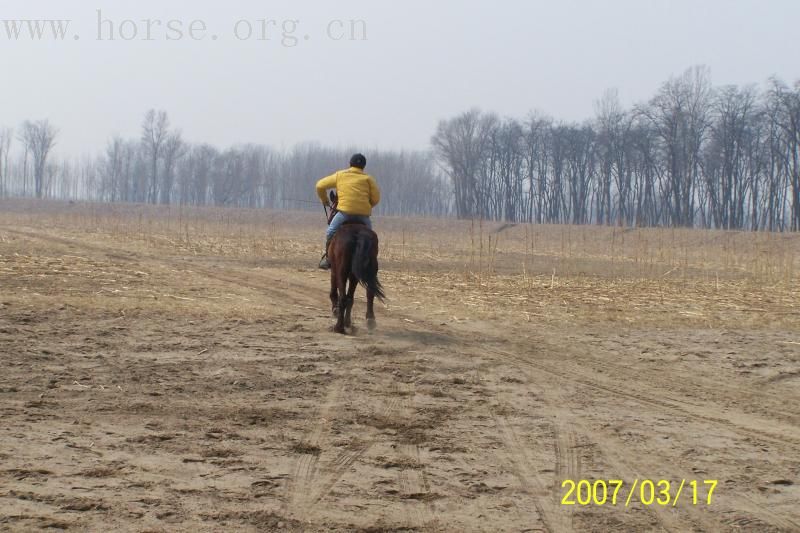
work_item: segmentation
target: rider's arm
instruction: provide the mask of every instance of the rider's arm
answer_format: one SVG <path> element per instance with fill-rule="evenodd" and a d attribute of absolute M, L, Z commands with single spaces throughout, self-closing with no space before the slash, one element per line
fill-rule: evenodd
<path fill-rule="evenodd" d="M 370 198 L 369 198 L 371 206 L 374 207 L 380 202 L 381 196 L 380 189 L 375 179 L 371 175 L 368 180 L 370 187 Z"/>
<path fill-rule="evenodd" d="M 316 191 L 318 196 L 324 205 L 328 205 L 329 201 L 325 192 L 329 189 L 336 189 L 337 176 L 338 175 L 334 174 L 327 177 L 321 179 L 317 182 L 316 187 Z"/>

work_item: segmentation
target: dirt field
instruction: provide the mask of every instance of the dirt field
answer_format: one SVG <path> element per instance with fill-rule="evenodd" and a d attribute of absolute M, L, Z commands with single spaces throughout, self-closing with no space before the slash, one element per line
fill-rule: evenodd
<path fill-rule="evenodd" d="M 381 276 L 390 300 L 376 306 L 378 331 L 341 336 L 331 333 L 327 275 L 315 269 L 323 232 L 321 215 L 264 211 L 97 206 L 5 201 L 0 212 L 0 529 L 12 531 L 46 528 L 99 531 L 730 531 L 800 531 L 800 235 L 753 235 L 748 233 L 502 225 L 432 220 L 376 219 L 382 241 Z M 591 505 L 562 505 L 563 480 L 623 480 L 617 504 Z M 638 487 L 626 507 L 632 485 L 671 480 L 669 504 L 642 504 Z M 362 290 L 356 300 L 356 326 L 364 326 Z M 706 479 L 719 481 L 708 506 Z M 691 480 L 699 480 L 697 506 L 690 497 Z M 672 505 L 681 479 L 687 483 L 676 505 Z"/>

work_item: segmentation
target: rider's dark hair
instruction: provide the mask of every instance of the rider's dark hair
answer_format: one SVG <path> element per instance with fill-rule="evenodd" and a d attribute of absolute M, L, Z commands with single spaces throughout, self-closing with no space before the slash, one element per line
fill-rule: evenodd
<path fill-rule="evenodd" d="M 357 153 L 351 157 L 350 162 L 350 166 L 353 167 L 359 168 L 363 170 L 366 166 L 367 160 L 366 162 L 366 158 L 363 154 Z"/>

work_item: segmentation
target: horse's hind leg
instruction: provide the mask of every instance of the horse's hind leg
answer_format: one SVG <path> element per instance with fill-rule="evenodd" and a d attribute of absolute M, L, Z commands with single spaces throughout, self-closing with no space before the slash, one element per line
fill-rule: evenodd
<path fill-rule="evenodd" d="M 354 294 L 358 285 L 357 279 L 351 274 L 349 281 L 349 286 L 347 291 L 344 323 L 345 327 L 352 327 L 351 313 L 354 301 Z"/>
<path fill-rule="evenodd" d="M 366 292 L 367 308 L 366 316 L 368 329 L 373 330 L 376 326 L 376 322 L 374 313 L 373 308 L 374 298 L 375 296 L 374 291 L 368 288 Z"/>
<path fill-rule="evenodd" d="M 333 316 L 338 316 L 338 293 L 336 275 L 333 269 L 331 269 L 331 285 L 330 296 L 332 311 Z"/>
<path fill-rule="evenodd" d="M 345 330 L 344 319 L 345 319 L 346 299 L 346 284 L 347 280 L 346 276 L 342 275 L 336 277 L 337 295 L 338 295 L 337 306 L 337 322 L 334 328 L 335 333 L 345 334 Z"/>

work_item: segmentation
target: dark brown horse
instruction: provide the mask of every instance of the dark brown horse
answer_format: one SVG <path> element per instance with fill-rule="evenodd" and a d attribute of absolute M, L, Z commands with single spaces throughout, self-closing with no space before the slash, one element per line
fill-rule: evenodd
<path fill-rule="evenodd" d="M 333 312 L 338 319 L 333 331 L 344 334 L 346 327 L 352 328 L 351 315 L 354 293 L 359 283 L 366 288 L 367 309 L 366 316 L 368 328 L 373 330 L 376 325 L 373 303 L 376 296 L 383 301 L 385 295 L 378 277 L 378 235 L 364 224 L 346 223 L 341 226 L 332 239 L 328 247 L 328 257 L 331 264 L 331 287 L 330 296 Z"/>

